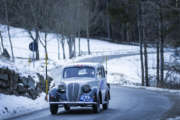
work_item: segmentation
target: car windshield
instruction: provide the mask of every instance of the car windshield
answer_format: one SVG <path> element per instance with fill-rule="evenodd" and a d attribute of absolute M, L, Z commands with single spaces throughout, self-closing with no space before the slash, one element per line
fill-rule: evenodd
<path fill-rule="evenodd" d="M 75 67 L 69 67 L 64 69 L 63 74 L 63 78 L 67 78 L 78 77 L 87 77 L 91 78 L 95 77 L 95 69 L 93 67 L 85 66 L 77 66 Z"/>

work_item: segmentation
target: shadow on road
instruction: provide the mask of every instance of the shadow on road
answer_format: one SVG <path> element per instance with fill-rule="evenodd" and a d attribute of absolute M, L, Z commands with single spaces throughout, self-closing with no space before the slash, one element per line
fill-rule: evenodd
<path fill-rule="evenodd" d="M 100 113 L 94 113 L 92 109 L 90 108 L 74 108 L 69 111 L 65 111 L 64 109 L 59 110 L 58 114 L 57 115 L 57 116 L 62 115 L 93 115 L 102 114 L 106 112 L 110 113 L 115 111 L 117 111 L 113 109 L 103 110 L 102 108 Z"/>

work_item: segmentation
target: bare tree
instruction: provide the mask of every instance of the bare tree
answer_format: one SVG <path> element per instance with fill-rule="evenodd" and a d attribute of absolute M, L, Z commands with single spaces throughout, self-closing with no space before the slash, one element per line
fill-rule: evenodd
<path fill-rule="evenodd" d="M 57 48 L 58 54 L 58 60 L 60 60 L 60 41 L 59 37 L 57 37 L 57 41 L 58 49 Z"/>
<path fill-rule="evenodd" d="M 141 2 L 139 2 L 138 9 L 138 28 L 139 36 L 140 50 L 140 55 L 141 69 L 141 83 L 143 87 L 145 82 L 144 81 L 144 64 L 143 49 L 143 42 L 144 36 L 143 37 L 143 32 L 142 28 L 143 30 L 142 24 L 143 20 L 142 22 L 142 7 Z"/>
<path fill-rule="evenodd" d="M 81 2 L 82 1 L 78 0 L 78 7 L 77 16 L 79 21 L 78 24 L 78 36 L 77 34 L 78 38 L 78 56 L 81 56 L 81 27 L 80 23 L 81 25 L 80 20 L 80 16 L 81 6 Z"/>
<path fill-rule="evenodd" d="M 4 47 L 4 41 L 3 37 L 1 33 L 1 32 L 0 30 L 0 34 L 1 46 L 2 50 L 0 51 L 3 53 L 5 48 Z"/>
<path fill-rule="evenodd" d="M 111 38 L 111 26 L 110 22 L 109 9 L 110 0 L 106 0 L 106 17 L 107 31 L 107 37 L 109 41 Z"/>
<path fill-rule="evenodd" d="M 87 37 L 86 35 L 87 39 L 87 43 L 88 53 L 90 55 L 91 54 L 90 50 L 90 46 L 89 33 L 89 18 L 90 14 L 89 7 L 86 9 L 88 9 L 87 12 L 87 18 L 86 29 L 86 33 Z"/>
<path fill-rule="evenodd" d="M 66 59 L 65 50 L 65 40 L 64 36 L 62 36 L 61 45 L 62 45 L 63 55 L 63 59 Z"/>
<path fill-rule="evenodd" d="M 12 61 L 16 60 L 14 58 L 14 52 L 11 38 L 10 29 L 9 17 L 8 12 L 7 0 L 4 0 L 5 16 L 5 20 L 7 25 L 7 29 L 9 41 L 11 50 Z"/>
<path fill-rule="evenodd" d="M 148 65 L 148 56 L 147 47 L 147 43 L 145 39 L 144 44 L 144 62 L 145 72 L 145 76 L 146 86 L 149 86 L 149 79 L 148 68 L 149 70 Z"/>
<path fill-rule="evenodd" d="M 160 87 L 160 48 L 159 44 L 160 46 L 159 39 L 157 39 L 156 48 L 156 58 L 157 62 L 156 69 L 156 73 L 157 85 L 155 86 Z"/>
<path fill-rule="evenodd" d="M 164 79 L 164 31 L 163 22 L 164 24 L 163 16 L 162 7 L 162 3 L 161 2 L 163 1 L 160 0 L 159 3 L 160 11 L 159 9 L 160 22 L 159 20 L 160 30 L 160 81 L 161 87 L 163 85 Z"/>
<path fill-rule="evenodd" d="M 39 52 L 39 35 L 40 29 L 42 26 L 41 27 L 40 23 L 42 19 L 41 16 L 42 18 L 41 13 L 42 9 L 40 8 L 44 8 L 42 5 L 43 1 L 41 0 L 36 1 L 32 1 L 30 0 L 28 4 L 30 5 L 30 9 L 31 13 L 30 11 L 32 18 L 32 22 L 28 24 L 31 24 L 29 25 L 31 29 L 27 30 L 28 33 L 33 41 L 37 44 L 38 48 L 35 52 L 36 52 L 36 60 L 39 60 L 39 55 L 40 57 Z M 35 35 L 32 34 L 34 33 Z"/>

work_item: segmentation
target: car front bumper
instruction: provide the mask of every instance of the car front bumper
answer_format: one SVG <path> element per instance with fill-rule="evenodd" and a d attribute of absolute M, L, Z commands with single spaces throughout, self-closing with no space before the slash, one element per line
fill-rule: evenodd
<path fill-rule="evenodd" d="M 49 102 L 49 104 L 53 104 L 64 105 L 94 105 L 98 103 L 94 102 L 69 102 L 63 101 L 65 102 Z"/>

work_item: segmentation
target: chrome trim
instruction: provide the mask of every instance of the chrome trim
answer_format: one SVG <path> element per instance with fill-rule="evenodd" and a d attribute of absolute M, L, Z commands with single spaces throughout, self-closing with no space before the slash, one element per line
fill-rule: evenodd
<path fill-rule="evenodd" d="M 65 104 L 78 105 L 93 105 L 98 103 L 95 102 L 49 102 L 49 104 Z"/>
<path fill-rule="evenodd" d="M 79 101 L 81 90 L 81 85 L 78 83 L 69 83 L 68 85 L 67 83 L 66 96 L 68 101 L 73 101 L 71 102 L 75 101 Z"/>

